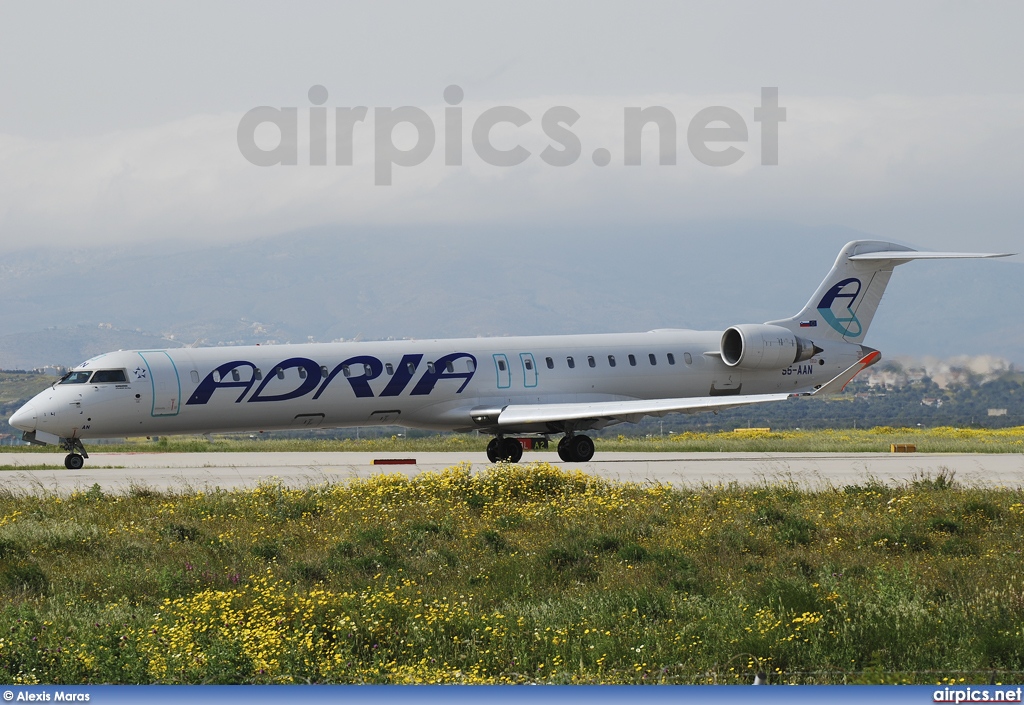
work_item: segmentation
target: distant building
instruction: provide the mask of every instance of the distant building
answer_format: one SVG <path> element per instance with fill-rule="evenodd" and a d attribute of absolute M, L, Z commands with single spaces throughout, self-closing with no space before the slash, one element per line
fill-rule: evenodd
<path fill-rule="evenodd" d="M 906 377 L 906 381 L 909 383 L 915 383 L 922 382 L 928 375 L 926 368 L 911 368 L 907 370 Z"/>
<path fill-rule="evenodd" d="M 988 416 L 992 417 L 1005 416 L 1007 415 L 1007 409 L 1003 408 L 988 408 Z"/>

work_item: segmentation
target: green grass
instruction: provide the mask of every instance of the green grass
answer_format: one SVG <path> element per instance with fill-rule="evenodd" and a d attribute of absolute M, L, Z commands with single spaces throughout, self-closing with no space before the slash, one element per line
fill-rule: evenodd
<path fill-rule="evenodd" d="M 614 439 L 601 439 L 597 449 L 605 451 L 653 452 L 660 451 L 685 452 L 843 452 L 890 452 L 890 444 L 914 444 L 918 452 L 935 453 L 1024 453 L 1024 427 L 1001 429 L 977 429 L 942 427 L 928 428 L 908 428 L 876 427 L 869 429 L 842 429 L 767 431 L 752 429 L 739 429 L 733 432 L 693 433 L 638 438 L 621 435 Z"/>
<path fill-rule="evenodd" d="M 345 451 L 388 452 L 483 452 L 490 437 L 450 434 L 410 439 L 395 436 L 376 439 L 308 439 L 270 438 L 258 440 L 232 436 L 162 436 L 156 441 L 141 439 L 118 443 L 86 444 L 91 453 L 187 452 L 341 452 Z M 38 452 L 45 453 L 62 452 L 54 446 L 0 446 L 0 452 Z"/>
<path fill-rule="evenodd" d="M 0 472 L 34 470 L 62 470 L 66 468 L 61 464 L 28 464 L 22 465 L 12 464 L 10 465 L 0 465 Z"/>
<path fill-rule="evenodd" d="M 387 475 L 295 490 L 268 483 L 250 491 L 158 492 L 142 487 L 111 495 L 97 485 L 71 496 L 0 494 L 0 681 L 9 683 L 358 682 L 748 683 L 760 667 L 777 683 L 945 682 L 950 679 L 1019 681 L 1024 674 L 1024 491 L 962 487 L 945 473 L 896 487 L 872 484 L 807 491 L 784 485 L 690 489 L 622 484 L 542 465 L 496 467 L 475 476 L 464 467 L 414 476 Z"/>
<path fill-rule="evenodd" d="M 66 467 L 62 464 L 25 464 L 21 465 L 17 464 L 0 465 L 0 472 L 10 472 L 27 471 L 44 470 L 65 471 Z M 123 469 L 123 466 L 101 465 L 93 465 L 89 464 L 89 470 L 102 469 Z"/>
<path fill-rule="evenodd" d="M 1024 453 L 1024 427 L 1002 429 L 920 428 L 877 427 L 869 429 L 807 430 L 769 432 L 741 429 L 735 432 L 687 433 L 666 436 L 636 437 L 622 435 L 596 439 L 597 452 L 888 452 L 892 443 L 915 444 L 918 452 L 935 453 L 953 452 L 970 453 Z M 428 452 L 484 452 L 490 436 L 445 434 L 418 438 L 390 437 L 371 439 L 297 439 L 268 437 L 260 440 L 234 436 L 172 436 L 153 441 L 143 439 L 115 444 L 91 445 L 90 450 L 97 452 L 378 452 L 399 453 Z M 1 446 L 0 452 L 54 452 L 54 446 Z"/>

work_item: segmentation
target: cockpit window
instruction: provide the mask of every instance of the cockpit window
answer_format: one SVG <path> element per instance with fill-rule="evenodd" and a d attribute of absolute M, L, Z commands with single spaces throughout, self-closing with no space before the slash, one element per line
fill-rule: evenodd
<path fill-rule="evenodd" d="M 60 380 L 59 384 L 83 384 L 88 382 L 92 371 L 73 371 L 68 373 Z"/>
<path fill-rule="evenodd" d="M 90 381 L 94 384 L 101 383 L 124 383 L 128 381 L 124 370 L 97 370 Z"/>

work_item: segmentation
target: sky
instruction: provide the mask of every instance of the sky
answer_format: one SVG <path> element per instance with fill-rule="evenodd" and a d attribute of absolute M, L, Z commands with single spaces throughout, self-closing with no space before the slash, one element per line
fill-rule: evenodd
<path fill-rule="evenodd" d="M 1018 37 L 1024 14 L 1021 3 L 909 2 L 515 2 L 168 2 L 41 2 L 0 4 L 0 251 L 45 248 L 176 248 L 234 242 L 319 226 L 471 225 L 487 238 L 490 227 L 563 225 L 568 231 L 612 223 L 629 230 L 717 220 L 750 221 L 750 238 L 760 237 L 757 223 L 839 226 L 929 249 L 1020 251 L 1024 173 L 1024 51 Z M 674 122 L 674 145 L 652 124 L 643 129 L 638 164 L 629 164 L 627 111 L 650 107 Z M 786 119 L 777 121 L 777 164 L 771 164 L 771 121 L 758 118 L 766 90 L 775 89 Z M 366 117 L 351 124 L 351 165 L 339 157 L 336 118 L 366 106 Z M 246 115 L 261 107 L 295 110 L 295 130 L 264 120 L 244 129 Z M 274 147 L 293 145 L 296 164 L 255 165 L 251 156 L 287 162 Z M 320 141 L 315 123 L 314 99 L 326 126 Z M 496 165 L 519 155 L 520 164 Z M 417 124 L 396 119 L 415 114 Z"/>

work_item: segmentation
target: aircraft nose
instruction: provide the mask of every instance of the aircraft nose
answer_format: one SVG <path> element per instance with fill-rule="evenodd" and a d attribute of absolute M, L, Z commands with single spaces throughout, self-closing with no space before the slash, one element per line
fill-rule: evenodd
<path fill-rule="evenodd" d="M 26 403 L 11 416 L 9 420 L 10 425 L 24 431 L 32 431 L 36 430 L 37 422 L 37 415 L 34 406 L 30 403 Z"/>

